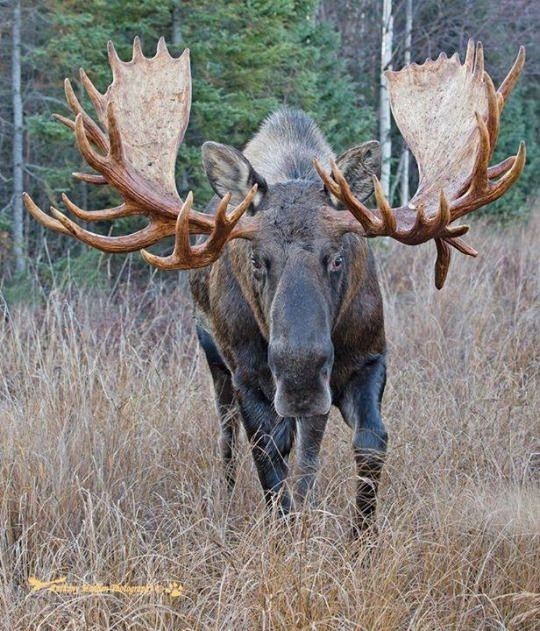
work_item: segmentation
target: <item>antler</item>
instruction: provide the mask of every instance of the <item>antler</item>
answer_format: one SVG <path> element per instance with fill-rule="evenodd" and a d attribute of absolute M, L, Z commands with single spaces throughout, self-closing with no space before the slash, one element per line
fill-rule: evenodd
<path fill-rule="evenodd" d="M 438 253 L 435 269 L 436 285 L 440 290 L 446 278 L 450 262 L 450 246 L 469 256 L 476 256 L 477 252 L 459 238 L 469 230 L 467 225 L 451 226 L 452 222 L 502 196 L 519 178 L 525 163 L 525 145 L 521 142 L 518 153 L 489 168 L 489 161 L 496 146 L 502 109 L 522 70 L 525 60 L 525 51 L 522 46 L 512 68 L 497 92 L 489 75 L 485 72 L 482 43 L 469 40 L 465 63 L 461 65 L 457 52 L 449 60 L 443 52 L 436 61 L 428 60 L 422 65 L 412 64 L 397 72 L 387 71 L 392 110 L 398 127 L 416 159 L 419 171 L 418 189 L 407 206 L 392 208 L 386 199 L 379 179 L 373 177 L 377 209 L 369 209 L 354 196 L 344 176 L 332 161 L 332 177 L 315 160 L 315 167 L 326 186 L 351 212 L 354 219 L 337 212 L 335 219 L 346 230 L 360 232 L 368 237 L 389 236 L 405 244 L 416 245 L 435 238 Z"/>
<path fill-rule="evenodd" d="M 188 123 L 191 100 L 191 81 L 188 49 L 178 59 L 170 56 L 163 38 L 159 40 L 156 55 L 152 58 L 145 58 L 138 37 L 133 42 L 133 56 L 130 62 L 121 62 L 111 41 L 107 46 L 113 81 L 104 95 L 99 92 L 81 68 L 81 80 L 95 108 L 101 127 L 85 112 L 76 96 L 69 80 L 65 81 L 66 100 L 75 116 L 74 121 L 59 115 L 55 117 L 74 131 L 77 145 L 85 160 L 97 173 L 73 173 L 77 179 L 96 185 L 109 184 L 119 192 L 124 201 L 118 206 L 102 210 L 89 211 L 79 207 L 63 193 L 62 198 L 67 209 L 77 217 L 86 221 L 110 221 L 132 215 L 142 215 L 148 218 L 148 226 L 132 234 L 114 237 L 100 235 L 84 229 L 55 208 L 51 206 L 52 217 L 41 210 L 25 192 L 24 199 L 27 210 L 47 228 L 70 235 L 91 246 L 106 252 L 127 252 L 140 250 L 156 243 L 165 237 L 176 235 L 174 254 L 164 258 L 144 253 L 145 260 L 164 269 L 185 269 L 205 266 L 215 261 L 228 241 L 233 238 L 250 238 L 254 232 L 254 219 L 245 217 L 240 226 L 240 220 L 256 194 L 256 185 L 231 213 L 226 214 L 231 195 L 222 198 L 215 217 L 192 210 L 192 195 L 183 203 L 177 192 L 174 175 L 176 157 Z M 189 234 L 210 234 L 205 242 L 192 248 L 189 244 Z"/>

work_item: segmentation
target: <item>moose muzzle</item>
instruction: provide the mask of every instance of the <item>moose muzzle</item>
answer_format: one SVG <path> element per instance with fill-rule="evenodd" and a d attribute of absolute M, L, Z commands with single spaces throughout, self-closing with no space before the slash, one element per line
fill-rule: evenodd
<path fill-rule="evenodd" d="M 292 356 L 287 352 L 283 354 L 277 353 L 272 353 L 271 367 L 276 389 L 274 399 L 274 405 L 277 412 L 280 416 L 305 417 L 328 414 L 332 401 L 329 382 L 331 369 L 333 361 L 333 353 L 331 349 L 323 354 L 319 352 L 307 354 L 301 358 Z"/>
<path fill-rule="evenodd" d="M 270 339 L 268 353 L 268 362 L 272 373 L 275 386 L 274 406 L 279 416 L 314 416 L 328 413 L 332 402 L 330 379 L 334 358 L 334 350 L 331 338 L 331 329 L 329 308 L 317 280 L 307 270 L 297 266 L 293 273 L 283 275 L 272 304 Z"/>

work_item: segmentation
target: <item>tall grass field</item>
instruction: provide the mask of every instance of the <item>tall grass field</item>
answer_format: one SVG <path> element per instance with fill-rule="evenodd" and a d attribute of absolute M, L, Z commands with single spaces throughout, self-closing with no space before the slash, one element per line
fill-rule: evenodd
<path fill-rule="evenodd" d="M 190 300 L 170 283 L 151 282 L 146 289 L 117 286 L 112 290 L 55 289 L 39 302 L 0 305 L 0 520 L 0 627 L 6 631 L 112 629 L 271 630 L 275 629 L 395 631 L 483 630 L 534 631 L 540 629 L 540 424 L 538 275 L 540 222 L 532 220 L 527 226 L 495 228 L 476 222 L 470 240 L 482 255 L 474 260 L 455 254 L 446 286 L 440 293 L 433 286 L 434 245 L 412 248 L 393 243 L 375 246 L 384 296 L 390 372 L 382 409 L 391 440 L 381 484 L 376 537 L 355 541 L 350 536 L 355 479 L 350 430 L 333 410 L 323 445 L 318 486 L 319 502 L 282 521 L 266 513 L 246 438 L 242 437 L 240 471 L 236 488 L 230 495 L 223 480 L 218 446 L 219 430 L 209 373 L 195 339 Z M 34 587 L 64 578 L 65 591 Z M 179 583 L 178 595 L 158 587 Z"/>

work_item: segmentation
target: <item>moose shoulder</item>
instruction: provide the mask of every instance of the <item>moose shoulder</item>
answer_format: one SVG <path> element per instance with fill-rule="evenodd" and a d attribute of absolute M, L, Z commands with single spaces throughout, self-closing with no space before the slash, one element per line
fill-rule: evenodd
<path fill-rule="evenodd" d="M 434 239 L 437 250 L 435 277 L 438 289 L 444 284 L 449 269 L 451 248 L 475 257 L 476 252 L 461 239 L 469 227 L 452 222 L 502 196 L 521 174 L 525 161 L 525 148 L 495 166 L 488 166 L 498 137 L 500 114 L 525 62 L 523 48 L 498 91 L 485 71 L 481 44 L 469 43 L 464 65 L 456 55 L 387 74 L 395 121 L 418 162 L 420 179 L 417 191 L 407 206 L 392 208 L 384 196 L 378 177 L 379 151 L 375 141 L 358 145 L 336 158 L 315 123 L 304 113 L 283 109 L 270 116 L 243 151 L 210 141 L 203 146 L 203 165 L 216 196 L 205 213 L 194 211 L 191 192 L 182 202 L 174 184 L 175 158 L 189 119 L 191 85 L 188 53 L 172 59 L 162 39 L 154 58 L 145 58 L 136 38 L 131 62 L 120 61 L 111 43 L 108 52 L 114 80 L 105 94 L 100 94 L 83 71 L 80 77 L 95 107 L 101 127 L 87 115 L 66 81 L 66 97 L 76 119 L 57 118 L 73 130 L 82 156 L 97 173 L 76 173 L 78 178 L 89 183 L 113 185 L 124 199 L 119 207 L 97 211 L 82 210 L 64 195 L 63 200 L 69 211 L 85 221 L 105 221 L 136 214 L 148 217 L 147 227 L 131 235 L 108 237 L 84 229 L 53 207 L 49 216 L 25 196 L 26 209 L 42 224 L 106 252 L 140 251 L 148 262 L 163 269 L 191 269 L 191 288 L 197 308 L 197 331 L 212 374 L 222 430 L 221 443 L 228 483 L 234 485 L 238 426 L 244 425 L 267 502 L 278 500 L 282 511 L 290 510 L 293 501 L 285 484 L 291 447 L 297 439 L 296 495 L 302 501 L 313 485 L 329 409 L 334 403 L 353 430 L 353 449 L 358 475 L 356 523 L 359 529 L 371 524 L 387 441 L 380 408 L 386 378 L 383 309 L 373 258 L 365 237 L 389 236 L 411 246 Z M 143 249 L 170 235 L 176 236 L 172 255 L 161 258 Z M 377 208 L 365 205 L 373 191 Z M 207 235 L 192 244 L 191 235 Z"/>

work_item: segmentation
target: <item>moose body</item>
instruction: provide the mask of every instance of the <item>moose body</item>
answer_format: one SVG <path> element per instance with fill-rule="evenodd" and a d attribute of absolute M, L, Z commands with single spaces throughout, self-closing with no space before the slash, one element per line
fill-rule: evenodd
<path fill-rule="evenodd" d="M 213 377 L 217 408 L 221 421 L 221 444 L 228 483 L 234 485 L 234 465 L 238 426 L 243 421 L 267 502 L 279 493 L 283 510 L 291 508 L 290 495 L 283 487 L 288 471 L 288 458 L 296 433 L 298 437 L 296 495 L 301 501 L 312 488 L 330 405 L 336 405 L 353 432 L 353 448 L 359 476 L 357 503 L 359 521 L 367 523 L 374 509 L 376 488 L 388 440 L 379 409 L 385 383 L 385 343 L 382 302 L 372 253 L 363 237 L 337 234 L 320 210 L 333 202 L 313 167 L 314 156 L 326 164 L 334 155 L 313 121 L 302 112 L 283 109 L 270 116 L 242 154 L 230 147 L 207 142 L 203 147 L 203 161 L 208 178 L 219 196 L 230 190 L 241 198 L 254 183 L 258 183 L 258 195 L 253 212 L 261 216 L 260 238 L 252 242 L 234 241 L 212 266 L 191 272 L 191 287 L 198 314 L 198 335 Z M 378 165 L 378 144 L 372 141 L 351 150 L 338 160 L 352 176 L 356 190 L 366 197 L 371 193 L 371 176 Z M 217 204 L 217 197 L 209 207 L 210 213 Z"/>
<path fill-rule="evenodd" d="M 205 214 L 192 208 L 193 194 L 181 200 L 175 184 L 175 160 L 189 120 L 191 89 L 189 51 L 174 59 L 161 37 L 155 57 L 144 57 L 138 37 L 134 39 L 132 60 L 122 62 L 110 41 L 108 51 L 114 81 L 102 95 L 82 70 L 81 80 L 94 106 L 101 126 L 86 113 L 68 80 L 65 84 L 67 101 L 76 119 L 57 118 L 74 131 L 79 150 L 95 173 L 74 173 L 75 177 L 90 184 L 109 184 L 123 196 L 121 205 L 93 212 L 79 207 L 64 194 L 63 201 L 69 211 L 84 221 L 111 221 L 131 215 L 145 215 L 149 224 L 135 233 L 111 236 L 87 230 L 53 207 L 49 216 L 24 193 L 26 208 L 43 225 L 108 253 L 140 251 L 147 262 L 162 269 L 192 269 L 191 286 L 197 309 L 199 337 L 213 377 L 222 430 L 221 440 L 228 482 L 234 484 L 236 438 L 241 421 L 245 427 L 267 502 L 278 497 L 283 512 L 291 509 L 292 501 L 286 485 L 289 452 L 297 435 L 297 495 L 302 501 L 312 488 L 328 414 L 333 403 L 353 430 L 353 448 L 358 470 L 357 527 L 363 528 L 371 523 L 387 440 L 380 409 L 385 382 L 385 344 L 382 303 L 373 259 L 365 237 L 387 236 L 412 246 L 432 240 L 436 244 L 435 285 L 442 288 L 449 269 L 451 249 L 473 257 L 478 253 L 461 238 L 470 228 L 453 222 L 504 195 L 524 170 L 526 154 L 523 142 L 515 155 L 489 167 L 497 140 L 501 113 L 523 67 L 526 53 L 522 47 L 512 68 L 497 90 L 484 68 L 483 45 L 469 41 L 463 65 L 457 54 L 386 73 L 395 121 L 418 163 L 419 187 L 408 204 L 392 209 L 378 180 L 379 148 L 374 140 L 352 148 L 334 160 L 333 153 L 315 124 L 303 113 L 282 109 L 268 119 L 243 152 L 214 142 L 203 145 L 203 165 L 217 196 Z M 169 256 L 158 256 L 145 249 L 174 234 L 176 246 Z M 374 191 L 376 208 L 364 205 Z M 205 235 L 193 245 L 192 235 Z"/>

